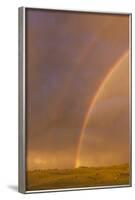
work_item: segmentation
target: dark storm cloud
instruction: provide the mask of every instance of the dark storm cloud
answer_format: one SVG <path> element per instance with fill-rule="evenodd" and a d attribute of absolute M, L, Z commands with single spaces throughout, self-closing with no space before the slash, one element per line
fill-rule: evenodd
<path fill-rule="evenodd" d="M 28 138 L 28 151 L 39 152 L 57 152 L 59 149 L 68 154 L 70 148 L 75 156 L 75 151 L 83 121 L 90 102 L 97 89 L 110 68 L 113 64 L 123 53 L 128 47 L 128 16 L 113 15 L 83 14 L 63 12 L 57 12 L 38 10 L 35 11 L 28 8 L 27 13 L 27 66 L 28 78 L 27 82 L 28 86 L 27 94 L 28 110 Z M 63 164 L 59 162 L 58 166 Z"/>

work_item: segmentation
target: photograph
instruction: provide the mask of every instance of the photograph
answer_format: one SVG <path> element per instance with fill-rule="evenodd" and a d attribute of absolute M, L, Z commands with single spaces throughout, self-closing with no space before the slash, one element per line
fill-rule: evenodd
<path fill-rule="evenodd" d="M 24 63 L 19 65 L 23 70 L 21 82 L 25 88 L 21 98 L 26 99 L 23 106 L 24 118 L 20 123 L 22 123 L 20 137 L 20 163 L 24 165 L 20 170 L 21 178 L 26 192 L 41 191 L 73 190 L 84 189 L 114 187 L 122 187 L 131 186 L 131 18 L 130 14 L 122 13 L 111 13 L 89 12 L 44 9 L 28 8 L 21 8 L 23 22 L 20 26 L 20 36 L 23 40 L 23 51 L 20 56 Z"/>

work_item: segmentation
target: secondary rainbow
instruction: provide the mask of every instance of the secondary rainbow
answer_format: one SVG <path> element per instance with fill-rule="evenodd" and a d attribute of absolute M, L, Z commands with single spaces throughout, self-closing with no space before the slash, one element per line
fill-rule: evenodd
<path fill-rule="evenodd" d="M 115 70 L 121 63 L 128 54 L 128 51 L 126 51 L 120 58 L 120 59 L 115 62 L 109 71 L 106 76 L 97 90 L 96 94 L 95 95 L 90 103 L 88 110 L 85 116 L 82 128 L 80 134 L 79 141 L 77 149 L 77 152 L 75 160 L 75 168 L 79 167 L 80 163 L 79 162 L 79 158 L 80 154 L 81 146 L 85 132 L 87 125 L 88 122 L 93 109 L 96 102 L 99 96 L 102 92 L 107 82 L 108 81 Z"/>

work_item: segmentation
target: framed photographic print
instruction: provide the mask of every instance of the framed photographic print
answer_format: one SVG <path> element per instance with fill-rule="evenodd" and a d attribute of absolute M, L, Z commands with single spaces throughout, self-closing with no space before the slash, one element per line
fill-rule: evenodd
<path fill-rule="evenodd" d="M 110 13 L 43 9 L 23 7 L 19 9 L 19 191 L 23 193 L 74 190 L 97 188 L 120 187 L 131 186 L 131 82 L 131 13 Z"/>

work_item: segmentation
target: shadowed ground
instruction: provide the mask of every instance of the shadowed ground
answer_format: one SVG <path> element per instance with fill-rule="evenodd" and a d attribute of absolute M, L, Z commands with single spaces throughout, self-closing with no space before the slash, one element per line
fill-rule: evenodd
<path fill-rule="evenodd" d="M 56 169 L 40 170 L 36 170 L 27 172 L 27 191 L 34 190 L 55 189 L 69 188 L 86 187 L 103 186 L 124 185 L 128 185 L 130 182 L 129 171 L 129 167 L 127 163 L 123 165 L 107 167 L 81 167 L 74 169 Z"/>

